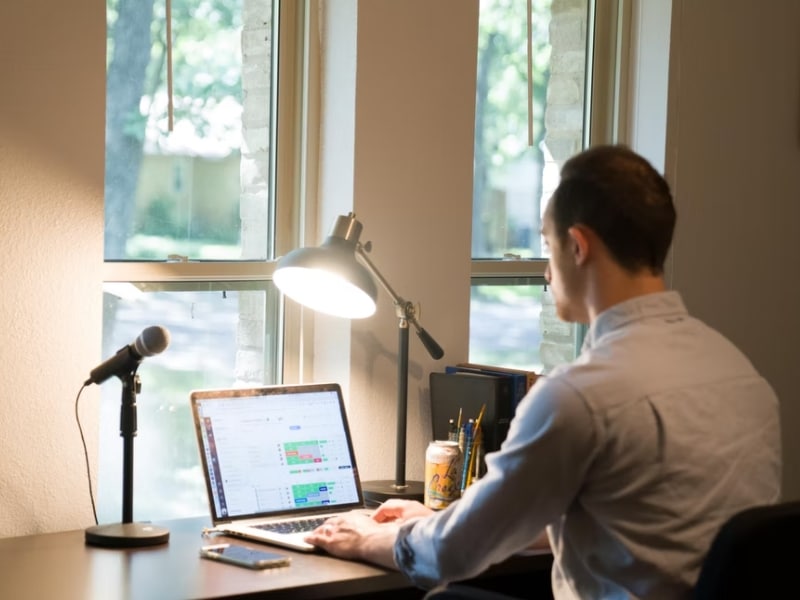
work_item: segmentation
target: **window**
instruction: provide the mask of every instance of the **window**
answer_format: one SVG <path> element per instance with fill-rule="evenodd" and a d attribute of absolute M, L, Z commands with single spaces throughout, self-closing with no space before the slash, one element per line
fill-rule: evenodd
<path fill-rule="evenodd" d="M 304 3 L 269 0 L 172 0 L 168 15 L 166 0 L 108 0 L 105 228 L 104 357 L 133 341 L 148 326 L 161 325 L 170 332 L 171 343 L 162 354 L 145 359 L 138 370 L 142 388 L 137 400 L 138 427 L 135 441 L 134 518 L 158 519 L 208 513 L 188 400 L 188 389 L 274 383 L 282 379 L 284 349 L 280 298 L 271 281 L 272 258 L 297 242 L 292 225 L 296 197 L 292 174 L 296 157 L 291 127 L 277 127 L 279 106 L 286 111 L 279 122 L 294 123 L 293 98 L 301 75 Z M 100 522 L 118 521 L 122 503 L 122 443 L 119 434 L 121 386 L 114 380 L 103 384 L 97 500 Z"/>
<path fill-rule="evenodd" d="M 605 97 L 615 81 L 607 76 L 593 80 L 593 73 L 609 64 L 616 64 L 616 56 L 596 50 L 611 37 L 617 9 L 615 2 L 603 3 L 602 12 L 596 12 L 594 1 L 532 0 L 529 30 L 526 0 L 481 0 L 477 79 L 473 200 L 472 269 L 469 358 L 472 362 L 528 369 L 543 373 L 575 356 L 583 331 L 558 320 L 544 280 L 547 257 L 539 235 L 543 210 L 558 181 L 560 165 L 591 141 L 612 140 L 602 128 L 607 119 L 597 98 Z"/>

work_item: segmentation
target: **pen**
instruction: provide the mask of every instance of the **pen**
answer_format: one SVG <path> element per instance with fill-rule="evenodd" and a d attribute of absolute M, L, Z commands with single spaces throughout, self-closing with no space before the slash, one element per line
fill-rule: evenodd
<path fill-rule="evenodd" d="M 448 440 L 458 442 L 458 430 L 453 419 L 450 419 L 449 422 L 448 436 Z"/>
<path fill-rule="evenodd" d="M 469 471 L 470 457 L 472 452 L 473 422 L 471 418 L 464 426 L 464 451 L 465 453 L 462 465 L 462 469 L 461 492 L 463 493 L 467 486 Z"/>

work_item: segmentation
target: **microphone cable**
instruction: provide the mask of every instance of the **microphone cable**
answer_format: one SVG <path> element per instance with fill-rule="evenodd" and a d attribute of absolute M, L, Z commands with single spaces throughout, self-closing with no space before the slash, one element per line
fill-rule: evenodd
<path fill-rule="evenodd" d="M 83 390 L 88 386 L 85 382 L 78 392 L 75 401 L 75 416 L 83 448 L 86 468 L 88 488 L 95 525 L 98 525 L 98 520 L 94 495 L 92 487 L 90 464 L 87 446 L 83 430 L 80 419 L 78 407 L 79 407 L 79 401 Z"/>

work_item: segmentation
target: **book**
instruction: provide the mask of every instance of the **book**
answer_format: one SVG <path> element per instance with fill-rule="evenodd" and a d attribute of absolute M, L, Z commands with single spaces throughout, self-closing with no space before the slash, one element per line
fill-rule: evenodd
<path fill-rule="evenodd" d="M 481 364 L 469 362 L 461 362 L 456 365 L 459 366 L 484 370 L 488 371 L 512 374 L 513 375 L 524 376 L 526 380 L 526 393 L 534 384 L 539 376 L 536 372 L 529 370 Z"/>
<path fill-rule="evenodd" d="M 466 423 L 470 418 L 475 419 L 480 414 L 482 407 L 486 406 L 481 425 L 485 453 L 491 452 L 499 449 L 507 434 L 513 412 L 513 394 L 512 381 L 509 377 L 460 371 L 451 373 L 443 372 L 431 372 L 429 378 L 433 435 L 435 440 L 448 440 L 450 419 L 458 419 L 460 413 L 462 423 Z"/>
<path fill-rule="evenodd" d="M 445 367 L 445 372 L 451 373 L 460 371 L 481 374 L 487 374 L 499 376 L 505 376 L 511 378 L 514 392 L 513 397 L 513 412 L 515 412 L 518 404 L 537 380 L 538 376 L 535 372 L 526 370 L 495 366 L 466 362 L 455 364 Z"/>

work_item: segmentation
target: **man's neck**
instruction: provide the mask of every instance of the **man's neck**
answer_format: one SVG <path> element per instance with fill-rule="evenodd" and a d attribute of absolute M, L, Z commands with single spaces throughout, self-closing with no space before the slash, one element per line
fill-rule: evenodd
<path fill-rule="evenodd" d="M 666 291 L 666 285 L 661 275 L 654 275 L 647 271 L 633 274 L 620 269 L 611 269 L 602 274 L 598 273 L 592 280 L 587 290 L 587 306 L 590 323 L 594 321 L 599 314 L 619 303 L 641 296 Z"/>

